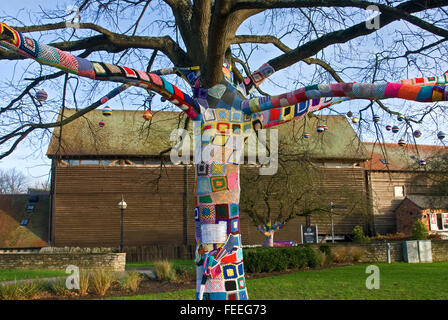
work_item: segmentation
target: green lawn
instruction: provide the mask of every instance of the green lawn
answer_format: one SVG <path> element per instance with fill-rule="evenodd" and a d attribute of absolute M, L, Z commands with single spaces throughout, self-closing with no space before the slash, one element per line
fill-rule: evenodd
<path fill-rule="evenodd" d="M 154 261 L 149 261 L 151 262 L 142 262 L 126 263 L 126 268 L 148 267 L 153 267 L 154 265 Z M 195 265 L 193 260 L 168 260 L 175 266 L 193 266 Z"/>
<path fill-rule="evenodd" d="M 257 300 L 354 300 L 362 299 L 387 300 L 415 299 L 417 300 L 438 299 L 448 300 L 448 262 L 438 262 L 440 263 L 422 264 L 394 263 L 389 265 L 381 263 L 376 264 L 380 270 L 380 288 L 370 290 L 365 287 L 366 279 L 371 274 L 366 274 L 366 265 L 339 267 L 322 270 L 313 270 L 278 276 L 256 279 L 247 281 L 248 294 L 250 299 Z M 127 297 L 113 298 L 117 299 L 140 300 L 194 300 L 195 293 L 193 289 L 174 292 Z"/>
<path fill-rule="evenodd" d="M 44 278 L 62 276 L 67 276 L 64 270 L 0 270 L 0 281 L 21 280 L 25 279 Z"/>

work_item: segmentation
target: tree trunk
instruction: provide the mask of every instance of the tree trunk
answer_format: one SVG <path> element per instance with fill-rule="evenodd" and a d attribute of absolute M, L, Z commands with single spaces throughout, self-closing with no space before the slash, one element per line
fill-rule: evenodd
<path fill-rule="evenodd" d="M 267 242 L 269 247 L 273 247 L 274 245 L 274 233 L 272 230 L 269 237 L 267 237 Z"/>
<path fill-rule="evenodd" d="M 274 245 L 274 231 L 270 231 L 270 235 L 269 236 L 265 236 L 265 240 L 262 245 L 266 247 L 273 247 Z"/>
<path fill-rule="evenodd" d="M 224 300 L 247 300 L 240 231 L 239 208 L 240 187 L 239 180 L 239 164 L 242 147 L 242 137 L 243 115 L 241 111 L 230 107 L 213 109 L 208 105 L 208 109 L 202 109 L 202 118 L 200 122 L 200 132 L 198 126 L 200 121 L 195 121 L 195 150 L 200 150 L 200 156 L 195 151 L 196 179 L 196 198 L 195 217 L 197 252 L 196 256 L 197 270 L 197 299 Z M 218 91 L 212 88 L 208 90 L 210 95 L 212 89 L 215 97 Z M 226 92 L 235 94 L 230 89 Z M 201 107 L 207 102 L 202 101 Z M 235 99 L 239 98 L 235 95 Z"/>

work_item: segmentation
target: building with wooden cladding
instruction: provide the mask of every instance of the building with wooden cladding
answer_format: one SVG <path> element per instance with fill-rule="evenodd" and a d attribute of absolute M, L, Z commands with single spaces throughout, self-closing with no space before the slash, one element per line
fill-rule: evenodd
<path fill-rule="evenodd" d="M 151 122 L 144 121 L 141 111 L 113 111 L 112 117 L 103 117 L 100 110 L 95 110 L 59 129 L 55 129 L 47 153 L 52 160 L 51 244 L 55 246 L 118 246 L 120 239 L 120 211 L 117 206 L 122 194 L 128 205 L 125 211 L 125 246 L 134 246 L 156 244 L 194 244 L 194 201 L 195 177 L 193 164 L 174 165 L 170 163 L 168 149 L 177 142 L 169 140 L 172 130 L 183 126 L 183 114 L 175 112 L 155 112 Z M 344 116 L 325 116 L 318 118 L 308 118 L 279 126 L 280 148 L 286 146 L 289 151 L 307 155 L 325 175 L 326 204 L 331 200 L 338 204 L 356 203 L 350 210 L 336 209 L 334 217 L 336 234 L 350 234 L 356 224 L 364 225 L 368 212 L 366 202 L 367 188 L 363 164 L 368 158 L 367 151 Z M 243 244 L 260 244 L 264 238 L 243 211 L 240 215 L 240 226 Z M 300 242 L 299 226 L 306 223 L 304 216 L 290 221 L 276 236 L 274 240 L 292 240 Z M 312 215 L 309 223 L 318 224 L 320 234 L 330 234 L 330 215 Z M 316 133 L 316 126 L 325 123 L 329 129 L 323 133 Z M 72 115 L 75 110 L 65 110 L 63 117 Z M 302 138 L 305 131 L 312 133 L 309 138 Z M 103 119 L 106 125 L 101 128 L 98 124 Z M 248 170 L 243 164 L 241 174 Z M 342 195 L 341 190 L 351 190 Z M 245 156 L 249 155 L 246 147 Z"/>
<path fill-rule="evenodd" d="M 408 145 L 404 147 L 397 144 L 385 143 L 386 144 L 364 143 L 371 159 L 365 163 L 366 177 L 369 188 L 369 193 L 371 200 L 371 207 L 373 219 L 374 233 L 385 234 L 393 233 L 397 232 L 397 223 L 396 210 L 398 207 L 407 196 L 429 196 L 433 194 L 433 181 L 431 178 L 431 172 L 427 170 L 431 163 L 431 159 L 436 159 L 447 152 L 445 146 L 421 145 Z M 418 160 L 426 159 L 427 165 L 423 166 L 419 165 Z"/>

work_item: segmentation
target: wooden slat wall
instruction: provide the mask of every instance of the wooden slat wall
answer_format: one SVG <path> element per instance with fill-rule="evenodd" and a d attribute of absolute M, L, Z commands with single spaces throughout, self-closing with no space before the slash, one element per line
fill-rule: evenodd
<path fill-rule="evenodd" d="M 324 181 L 323 187 L 326 195 L 322 200 L 324 206 L 329 207 L 330 201 L 338 205 L 345 205 L 349 207 L 354 206 L 353 210 L 348 214 L 348 210 L 334 209 L 335 234 L 351 234 L 355 225 L 365 225 L 367 213 L 366 204 L 366 189 L 365 172 L 363 168 L 343 167 L 341 168 L 321 168 L 321 176 Z M 285 227 L 275 234 L 274 240 L 292 240 L 300 243 L 301 239 L 300 229 L 300 225 L 306 225 L 306 217 L 297 217 L 287 223 Z M 264 239 L 263 235 L 259 232 L 248 216 L 242 212 L 241 217 L 241 225 L 247 226 L 247 229 L 242 230 L 243 244 L 260 244 Z M 318 224 L 319 234 L 331 234 L 331 222 L 330 215 L 325 213 L 311 215 L 310 224 Z M 276 207 L 274 203 L 271 208 L 275 217 Z M 264 208 L 263 204 L 260 200 L 258 207 Z M 243 167 L 242 175 L 245 169 Z"/>
<path fill-rule="evenodd" d="M 404 196 L 413 194 L 428 195 L 430 194 L 430 185 L 429 180 L 416 174 L 405 172 L 390 172 L 374 171 L 369 172 L 372 191 L 374 214 L 375 231 L 380 234 L 396 233 L 396 221 L 395 210 L 405 197 L 396 198 L 394 195 L 394 186 L 405 186 L 405 192 Z"/>
<path fill-rule="evenodd" d="M 356 225 L 364 226 L 368 217 L 366 191 L 365 171 L 361 168 L 323 168 L 323 176 L 325 180 L 325 204 L 329 204 L 332 200 L 334 205 L 345 205 L 349 209 L 333 209 L 335 234 L 351 234 Z M 331 220 L 330 215 L 321 214 L 319 215 L 313 215 L 311 219 L 311 224 L 318 224 L 319 234 L 331 234 Z"/>
<path fill-rule="evenodd" d="M 125 211 L 125 246 L 164 244 L 191 244 L 195 244 L 194 229 L 194 167 L 190 165 L 186 171 L 183 166 L 171 166 L 164 169 L 158 183 L 154 183 L 160 172 L 159 168 L 125 166 L 109 167 L 56 167 L 56 180 L 54 218 L 54 246 L 109 247 L 118 247 L 120 239 L 120 211 L 117 206 L 122 194 L 129 207 Z M 354 195 L 365 200 L 365 191 L 364 170 L 360 168 L 324 168 L 325 188 L 328 198 L 324 200 L 327 204 L 331 199 L 337 204 L 348 204 Z M 359 205 L 352 215 L 348 216 L 342 211 L 335 210 L 335 233 L 351 233 L 354 226 L 362 222 L 363 205 Z M 264 239 L 244 212 L 240 213 L 240 226 L 243 244 L 260 244 Z M 300 240 L 299 228 L 301 224 L 305 224 L 305 217 L 300 217 L 293 220 L 275 236 L 275 240 Z M 311 224 L 319 224 L 319 233 L 330 234 L 330 216 L 316 215 L 311 218 Z"/>
<path fill-rule="evenodd" d="M 184 168 L 182 166 L 168 167 L 162 171 L 162 176 L 157 184 L 155 179 L 160 175 L 160 168 L 136 167 L 120 167 L 57 167 L 56 172 L 56 189 L 54 223 L 54 242 L 56 246 L 118 246 L 120 237 L 120 211 L 117 206 L 122 193 L 128 206 L 124 214 L 125 245 L 130 246 L 149 244 L 157 244 L 184 243 L 184 209 L 192 218 L 193 212 L 194 169 L 190 167 L 187 171 L 187 188 L 184 188 Z M 194 241 L 194 220 L 186 219 L 189 242 Z M 187 203 L 184 204 L 184 189 L 187 191 Z"/>

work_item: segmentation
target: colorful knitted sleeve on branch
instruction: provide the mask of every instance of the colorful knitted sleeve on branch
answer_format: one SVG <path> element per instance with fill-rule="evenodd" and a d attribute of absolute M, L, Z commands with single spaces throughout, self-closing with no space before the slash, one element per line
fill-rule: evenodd
<path fill-rule="evenodd" d="M 397 83 L 388 82 L 386 83 L 347 83 L 325 84 L 317 84 L 298 89 L 294 91 L 276 96 L 268 97 L 263 97 L 242 101 L 242 109 L 244 113 L 249 114 L 257 113 L 266 110 L 270 110 L 276 108 L 282 108 L 296 105 L 311 99 L 342 97 L 346 97 L 352 99 L 368 99 L 372 100 L 379 99 L 397 98 L 414 101 L 423 102 L 448 101 L 448 91 L 446 86 L 447 80 L 447 73 L 440 77 L 434 77 L 410 79 Z"/>
<path fill-rule="evenodd" d="M 52 66 L 70 73 L 96 80 L 113 81 L 115 82 L 126 83 L 156 92 L 161 95 L 184 111 L 190 118 L 195 119 L 198 117 L 199 107 L 196 101 L 188 95 L 166 80 L 158 75 L 120 66 L 97 62 L 92 62 L 86 59 L 74 56 L 69 53 L 41 43 L 24 35 L 3 23 L 0 23 L 0 35 L 4 40 L 0 41 L 1 46 L 5 47 L 23 56 L 33 59 L 42 64 Z"/>

